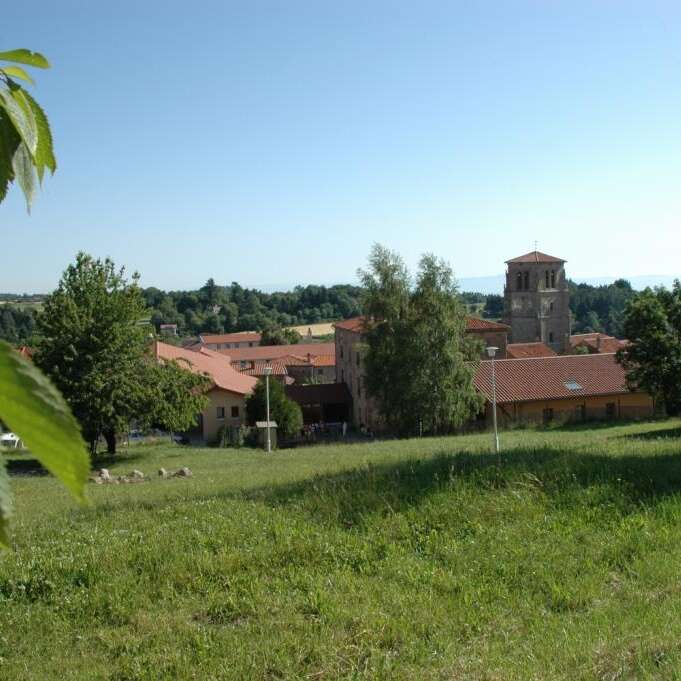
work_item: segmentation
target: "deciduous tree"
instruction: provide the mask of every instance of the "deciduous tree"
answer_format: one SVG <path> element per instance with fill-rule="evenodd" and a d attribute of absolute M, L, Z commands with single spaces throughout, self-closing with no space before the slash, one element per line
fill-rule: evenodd
<path fill-rule="evenodd" d="M 677 280 L 671 290 L 663 288 L 646 289 L 631 300 L 626 309 L 624 321 L 624 333 L 629 342 L 627 346 L 618 352 L 618 359 L 627 370 L 627 381 L 632 388 L 643 389 L 664 405 L 668 414 L 677 415 L 681 413 L 681 283 Z"/>
<path fill-rule="evenodd" d="M 469 361 L 472 352 L 465 334 L 466 314 L 458 295 L 452 272 L 447 264 L 431 255 L 422 256 L 414 288 L 407 270 L 400 256 L 376 244 L 370 255 L 368 270 L 359 272 L 365 288 L 364 307 L 367 315 L 366 346 L 363 359 L 368 392 L 374 398 L 383 417 L 390 428 L 401 435 L 413 434 L 420 429 L 428 433 L 449 432 L 475 414 L 481 405 L 472 383 L 474 368 Z"/>

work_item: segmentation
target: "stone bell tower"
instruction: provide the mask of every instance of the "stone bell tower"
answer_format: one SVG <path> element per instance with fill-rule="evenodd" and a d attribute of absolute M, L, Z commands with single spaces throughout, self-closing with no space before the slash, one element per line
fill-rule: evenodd
<path fill-rule="evenodd" d="M 507 267 L 505 290 L 505 321 L 511 328 L 511 342 L 516 343 L 542 341 L 558 353 L 563 353 L 569 348 L 570 324 L 569 295 L 564 266 L 565 260 L 536 251 L 506 261 Z"/>

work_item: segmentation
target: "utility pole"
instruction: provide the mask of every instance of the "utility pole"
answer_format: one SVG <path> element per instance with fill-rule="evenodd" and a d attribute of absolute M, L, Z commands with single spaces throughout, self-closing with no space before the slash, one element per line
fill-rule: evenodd
<path fill-rule="evenodd" d="M 492 407 L 493 419 L 494 441 L 494 450 L 497 455 L 500 451 L 498 432 L 497 421 L 496 389 L 495 366 L 495 355 L 499 348 L 493 346 L 487 347 L 487 353 L 491 360 L 491 372 L 492 394 Z"/>
<path fill-rule="evenodd" d="M 270 376 L 272 372 L 272 367 L 268 365 L 265 367 L 264 371 L 266 379 L 266 417 L 267 425 L 266 448 L 267 453 L 271 453 L 271 438 L 270 415 L 269 381 Z"/>

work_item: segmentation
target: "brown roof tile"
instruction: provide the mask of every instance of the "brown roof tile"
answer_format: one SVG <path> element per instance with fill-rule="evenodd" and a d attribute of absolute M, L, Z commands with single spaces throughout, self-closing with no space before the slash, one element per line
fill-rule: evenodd
<path fill-rule="evenodd" d="M 571 355 L 535 358 L 498 360 L 494 362 L 496 380 L 497 402 L 503 403 L 627 393 L 624 368 L 616 361 L 614 354 L 594 354 L 590 355 Z M 474 380 L 475 387 L 490 400 L 491 396 L 491 374 L 492 362 L 488 360 L 478 363 Z M 574 389 L 567 387 L 572 384 Z"/>
<path fill-rule="evenodd" d="M 332 341 L 328 343 L 304 343 L 288 345 L 281 345 L 223 349 L 217 350 L 220 354 L 228 356 L 232 361 L 247 360 L 269 360 L 280 359 L 290 355 L 294 355 L 301 358 L 306 357 L 308 353 L 314 356 L 331 355 L 335 357 L 335 345 Z"/>
<path fill-rule="evenodd" d="M 196 351 L 171 345 L 156 341 L 154 347 L 154 352 L 156 357 L 163 360 L 174 360 L 183 365 L 193 372 L 209 376 L 215 385 L 220 388 L 231 392 L 243 395 L 251 393 L 257 380 L 234 370 L 224 356 L 219 353 L 206 348 L 202 348 Z"/>
<path fill-rule="evenodd" d="M 566 262 L 565 260 L 540 252 L 536 250 L 506 261 L 507 265 L 509 263 L 562 263 Z"/>
<path fill-rule="evenodd" d="M 536 357 L 543 357 L 554 356 L 557 354 L 552 349 L 542 342 L 530 342 L 526 343 L 520 343 L 508 344 L 506 348 L 508 359 L 518 359 Z"/>
<path fill-rule="evenodd" d="M 256 332 L 234 332 L 236 333 L 220 334 L 200 334 L 199 337 L 203 343 L 217 344 L 218 343 L 241 342 L 260 342 L 261 338 L 261 334 Z"/>

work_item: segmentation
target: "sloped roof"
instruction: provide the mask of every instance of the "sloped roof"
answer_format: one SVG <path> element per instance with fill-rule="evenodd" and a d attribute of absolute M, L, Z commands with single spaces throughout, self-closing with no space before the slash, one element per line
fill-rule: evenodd
<path fill-rule="evenodd" d="M 563 263 L 567 261 L 535 250 L 523 255 L 507 260 L 506 263 Z"/>
<path fill-rule="evenodd" d="M 164 360 L 176 360 L 180 365 L 186 364 L 190 370 L 196 373 L 209 376 L 216 387 L 238 394 L 245 395 L 251 393 L 256 383 L 256 379 L 234 370 L 224 356 L 219 353 L 203 347 L 197 350 L 191 350 L 156 341 L 154 351 L 157 358 Z"/>
<path fill-rule="evenodd" d="M 508 331 L 510 327 L 502 323 L 471 316 L 467 316 L 466 321 L 466 331 L 470 332 L 485 331 Z M 354 318 L 335 323 L 334 327 L 359 333 L 364 330 L 365 320 L 365 316 L 360 316 Z"/>
<path fill-rule="evenodd" d="M 480 331 L 507 331 L 511 328 L 508 325 L 498 322 L 491 321 L 476 317 L 468 316 L 466 319 L 466 331 L 474 333 Z"/>
<path fill-rule="evenodd" d="M 580 346 L 586 346 L 591 352 L 608 353 L 612 353 L 616 352 L 627 345 L 627 341 L 618 339 L 614 337 L 601 333 L 595 333 L 577 334 L 570 336 L 570 345 L 573 349 Z"/>
<path fill-rule="evenodd" d="M 279 360 L 274 360 L 271 362 L 264 360 L 240 360 L 231 362 L 232 368 L 243 374 L 260 377 L 265 375 L 265 367 L 272 367 L 272 375 L 277 376 L 284 376 L 288 375 L 286 363 Z"/>
<path fill-rule="evenodd" d="M 335 343 L 330 342 L 326 343 L 304 343 L 288 345 L 279 345 L 223 349 L 217 350 L 221 355 L 230 357 L 231 361 L 248 360 L 270 360 L 279 359 L 290 355 L 294 355 L 300 357 L 307 357 L 308 352 L 311 356 L 326 355 L 331 355 L 335 357 Z"/>
<path fill-rule="evenodd" d="M 529 342 L 527 343 L 520 343 L 508 344 L 506 348 L 507 352 L 507 358 L 512 359 L 518 359 L 536 357 L 541 357 L 556 356 L 556 352 L 542 342 Z"/>
<path fill-rule="evenodd" d="M 365 316 L 360 316 L 352 318 L 341 321 L 335 322 L 333 326 L 336 328 L 357 332 L 363 331 L 365 320 Z"/>
<path fill-rule="evenodd" d="M 626 374 L 624 368 L 616 362 L 615 355 L 611 354 L 571 355 L 534 358 L 498 360 L 494 361 L 497 402 L 503 403 L 617 394 L 629 392 L 625 380 Z M 490 401 L 492 396 L 491 377 L 492 361 L 486 360 L 478 364 L 474 380 L 475 387 Z M 574 389 L 568 388 L 571 384 L 578 387 Z"/>
<path fill-rule="evenodd" d="M 256 332 L 234 332 L 236 333 L 220 334 L 200 334 L 199 337 L 203 343 L 217 344 L 218 343 L 243 342 L 260 342 L 261 338 L 261 334 Z"/>

